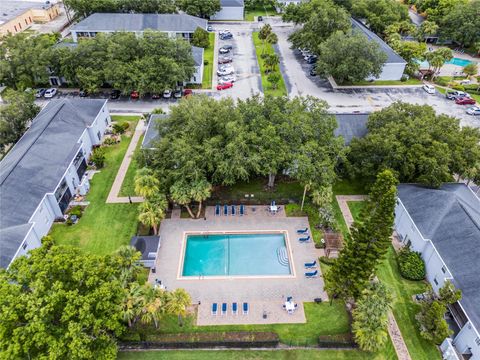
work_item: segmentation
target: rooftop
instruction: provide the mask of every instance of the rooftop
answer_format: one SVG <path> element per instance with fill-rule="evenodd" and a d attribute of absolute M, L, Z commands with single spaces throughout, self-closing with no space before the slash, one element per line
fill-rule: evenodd
<path fill-rule="evenodd" d="M 199 47 L 193 46 L 192 47 L 192 55 L 196 66 L 201 66 L 203 62 L 203 59 L 204 49 Z"/>
<path fill-rule="evenodd" d="M 159 236 L 133 236 L 129 244 L 141 253 L 141 260 L 154 260 L 154 258 L 149 257 L 149 254 L 152 253 L 156 254 L 160 245 L 160 240 Z"/>
<path fill-rule="evenodd" d="M 387 44 L 378 36 L 370 30 L 363 24 L 359 21 L 355 19 L 351 18 L 352 27 L 354 31 L 361 31 L 369 40 L 377 43 L 380 47 L 383 52 L 387 55 L 387 59 L 386 63 L 406 63 L 406 61 L 401 57 Z"/>
<path fill-rule="evenodd" d="M 244 0 L 220 0 L 221 7 L 243 7 L 244 5 Z"/>
<path fill-rule="evenodd" d="M 207 29 L 207 20 L 185 14 L 132 14 L 110 13 L 95 13 L 73 26 L 71 30 L 78 31 L 105 31 L 109 32 L 122 31 L 143 31 L 149 29 L 166 32 L 174 31 L 175 32 L 193 32 L 199 27 L 203 29 Z"/>
<path fill-rule="evenodd" d="M 460 302 L 477 329 L 480 329 L 480 272 L 480 218 L 480 199 L 463 183 L 448 183 L 437 189 L 426 188 L 419 185 L 405 184 L 398 185 L 398 195 L 422 235 L 426 239 L 430 239 L 441 256 L 453 276 L 455 286 L 462 290 L 462 298 Z"/>
<path fill-rule="evenodd" d="M 146 131 L 141 145 L 142 149 L 149 149 L 154 148 L 154 142 L 158 140 L 159 138 L 157 124 L 159 120 L 166 119 L 168 115 L 162 114 L 152 114 L 150 116 Z"/>
<path fill-rule="evenodd" d="M 6 0 L 2 0 L 0 3 L 0 25 L 9 21 L 31 9 L 40 9 L 44 8 L 46 9 L 51 8 L 52 4 L 44 2 L 22 1 Z"/>
<path fill-rule="evenodd" d="M 335 114 L 336 119 L 338 125 L 335 131 L 335 136 L 341 136 L 345 139 L 345 144 L 349 145 L 353 138 L 360 138 L 364 137 L 367 133 L 367 122 L 369 115 L 368 113 L 345 113 L 343 114 Z"/>
<path fill-rule="evenodd" d="M 67 168 L 80 147 L 78 141 L 86 128 L 91 125 L 104 105 L 106 100 L 52 100 L 34 119 L 30 128 L 15 145 L 0 163 L 0 267 L 6 267 L 15 253 L 11 253 L 12 248 L 18 249 L 23 239 L 20 233 L 26 234 L 29 228 L 28 222 L 45 194 L 54 192 L 56 187 L 63 177 Z"/>

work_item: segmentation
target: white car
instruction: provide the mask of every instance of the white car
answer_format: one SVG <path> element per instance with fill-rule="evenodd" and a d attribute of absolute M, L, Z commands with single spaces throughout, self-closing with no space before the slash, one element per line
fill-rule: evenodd
<path fill-rule="evenodd" d="M 232 64 L 223 64 L 218 66 L 218 70 L 234 69 L 232 68 L 234 68 Z"/>
<path fill-rule="evenodd" d="M 219 81 L 219 83 L 231 82 L 233 82 L 231 83 L 236 82 L 236 76 L 234 75 L 226 75 L 228 76 L 223 76 Z"/>
<path fill-rule="evenodd" d="M 220 76 L 224 76 L 234 74 L 234 72 L 235 72 L 233 68 L 228 68 L 230 69 L 223 69 L 223 70 L 221 69 L 217 71 L 217 75 Z"/>
<path fill-rule="evenodd" d="M 44 96 L 46 98 L 52 98 L 56 95 L 57 91 L 57 89 L 55 88 L 50 88 L 45 91 Z"/>
<path fill-rule="evenodd" d="M 435 94 L 435 87 L 431 85 L 427 84 L 424 84 L 422 88 L 429 94 Z"/>
<path fill-rule="evenodd" d="M 475 106 L 468 108 L 466 111 L 467 114 L 475 116 L 480 115 L 480 107 L 478 106 Z"/>
<path fill-rule="evenodd" d="M 167 91 L 166 89 L 163 93 L 163 97 L 166 98 L 170 98 L 172 95 L 172 91 L 167 89 Z"/>

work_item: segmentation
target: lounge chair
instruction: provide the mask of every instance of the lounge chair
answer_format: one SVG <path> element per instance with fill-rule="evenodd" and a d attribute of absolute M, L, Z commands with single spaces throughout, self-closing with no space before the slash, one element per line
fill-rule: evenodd
<path fill-rule="evenodd" d="M 228 216 L 228 205 L 224 205 L 223 214 L 224 216 Z"/>
<path fill-rule="evenodd" d="M 217 315 L 218 311 L 218 305 L 217 303 L 213 303 L 212 306 L 212 307 L 211 311 L 212 315 Z"/>
<path fill-rule="evenodd" d="M 238 315 L 238 304 L 235 302 L 233 302 L 232 305 L 232 314 L 234 315 Z"/>
<path fill-rule="evenodd" d="M 273 201 L 275 200 L 271 201 L 271 206 L 275 206 L 275 201 Z"/>
<path fill-rule="evenodd" d="M 299 241 L 302 242 L 309 242 L 310 240 L 310 236 L 305 237 L 299 238 Z"/>
<path fill-rule="evenodd" d="M 247 302 L 244 302 L 243 305 L 243 315 L 248 315 L 249 310 L 249 306 Z"/>
<path fill-rule="evenodd" d="M 246 215 L 245 214 L 245 207 L 244 205 L 240 205 L 240 209 L 239 213 L 240 211 L 240 216 Z"/>
<path fill-rule="evenodd" d="M 234 216 L 236 215 L 236 207 L 237 206 L 233 205 L 231 207 L 231 215 Z"/>
<path fill-rule="evenodd" d="M 222 303 L 221 313 L 222 315 L 226 315 L 227 313 L 227 303 Z"/>
<path fill-rule="evenodd" d="M 306 278 L 314 278 L 318 276 L 318 270 L 313 271 L 315 272 L 306 272 L 305 275 Z"/>
<path fill-rule="evenodd" d="M 297 234 L 304 234 L 308 232 L 308 228 L 304 228 L 306 229 L 297 229 Z"/>
<path fill-rule="evenodd" d="M 291 301 L 293 297 L 292 296 L 288 296 L 286 299 L 287 302 Z"/>
<path fill-rule="evenodd" d="M 221 206 L 217 204 L 215 207 L 215 216 L 220 216 L 221 211 L 220 207 Z"/>
<path fill-rule="evenodd" d="M 305 263 L 304 266 L 306 268 L 316 268 L 317 266 L 317 262 L 315 259 L 313 262 Z"/>

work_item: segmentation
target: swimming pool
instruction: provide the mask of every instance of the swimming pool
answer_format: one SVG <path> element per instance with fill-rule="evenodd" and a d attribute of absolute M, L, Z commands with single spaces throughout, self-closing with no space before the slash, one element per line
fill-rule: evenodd
<path fill-rule="evenodd" d="M 226 276 L 267 276 L 291 275 L 290 262 L 286 242 L 285 233 L 276 233 L 220 234 L 186 234 L 183 267 L 181 274 L 183 277 Z"/>
<path fill-rule="evenodd" d="M 446 64 L 450 64 L 459 66 L 464 67 L 469 64 L 474 62 L 465 59 L 453 57 L 450 61 L 446 62 Z"/>

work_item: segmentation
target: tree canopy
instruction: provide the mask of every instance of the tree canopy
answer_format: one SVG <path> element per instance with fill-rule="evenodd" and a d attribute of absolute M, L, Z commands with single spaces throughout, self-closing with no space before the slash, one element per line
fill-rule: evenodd
<path fill-rule="evenodd" d="M 382 51 L 377 43 L 368 40 L 364 35 L 352 32 L 346 33 L 338 31 L 319 46 L 319 53 L 316 68 L 318 74 L 326 76 L 332 76 L 337 82 L 342 83 L 354 82 L 363 80 L 369 77 L 377 77 L 382 73 L 383 66 L 387 59 L 386 54 Z"/>
<path fill-rule="evenodd" d="M 355 17 L 366 19 L 367 23 L 371 30 L 379 34 L 383 34 L 387 26 L 409 19 L 407 7 L 400 2 L 393 0 L 357 0 L 352 3 L 352 13 Z"/>
<path fill-rule="evenodd" d="M 436 187 L 453 179 L 453 174 L 464 175 L 468 169 L 473 168 L 480 157 L 480 133 L 478 129 L 467 127 L 461 128 L 458 119 L 445 115 L 437 115 L 432 107 L 425 105 L 416 105 L 404 103 L 394 103 L 394 104 L 370 115 L 367 123 L 368 133 L 364 138 L 352 140 L 348 157 L 352 165 L 353 175 L 373 179 L 378 172 L 384 169 L 393 169 L 401 182 L 417 182 Z"/>
<path fill-rule="evenodd" d="M 217 12 L 221 10 L 220 0 L 176 0 L 177 5 L 179 9 L 187 13 L 187 14 L 204 18 L 207 18 L 213 15 Z"/>

